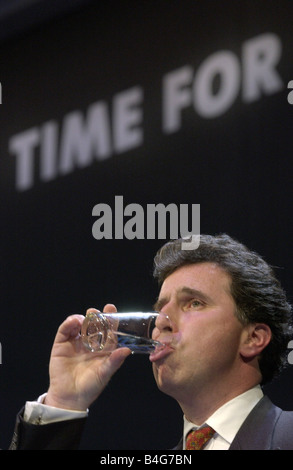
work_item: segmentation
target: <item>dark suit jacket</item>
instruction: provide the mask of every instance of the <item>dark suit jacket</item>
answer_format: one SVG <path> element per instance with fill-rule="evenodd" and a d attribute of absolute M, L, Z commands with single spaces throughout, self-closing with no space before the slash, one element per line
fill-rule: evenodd
<path fill-rule="evenodd" d="M 240 428 L 231 445 L 229 450 L 293 450 L 293 412 L 286 412 L 275 406 L 266 395 L 258 403 L 250 413 Z M 182 439 L 174 450 L 178 450 L 182 449 Z"/>
<path fill-rule="evenodd" d="M 23 410 L 21 410 L 17 417 L 13 438 L 9 450 L 76 450 L 79 446 L 86 418 L 82 418 L 41 425 L 36 425 L 28 423 L 23 420 Z"/>

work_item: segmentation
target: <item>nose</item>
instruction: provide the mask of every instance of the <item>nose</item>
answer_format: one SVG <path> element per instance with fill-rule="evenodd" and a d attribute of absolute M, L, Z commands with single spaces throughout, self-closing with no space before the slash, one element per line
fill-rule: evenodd
<path fill-rule="evenodd" d="M 173 327 L 170 319 L 169 316 L 161 311 L 158 315 L 155 323 L 156 327 L 160 332 L 165 331 L 172 331 L 173 329 Z"/>

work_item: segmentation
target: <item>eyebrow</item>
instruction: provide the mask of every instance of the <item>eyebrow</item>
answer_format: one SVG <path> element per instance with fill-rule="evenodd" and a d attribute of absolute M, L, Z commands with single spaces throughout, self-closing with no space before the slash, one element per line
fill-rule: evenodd
<path fill-rule="evenodd" d="M 176 291 L 176 295 L 177 297 L 183 294 L 192 297 L 198 297 L 202 300 L 207 303 L 213 303 L 212 299 L 208 295 L 203 292 L 199 290 L 195 289 L 185 286 L 183 286 Z M 154 311 L 160 311 L 163 306 L 169 301 L 169 297 L 165 296 L 167 297 L 162 297 L 157 300 L 153 307 Z"/>

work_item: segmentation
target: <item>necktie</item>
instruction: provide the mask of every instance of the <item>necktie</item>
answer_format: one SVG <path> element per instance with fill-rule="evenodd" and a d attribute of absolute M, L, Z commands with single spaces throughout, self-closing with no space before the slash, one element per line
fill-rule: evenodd
<path fill-rule="evenodd" d="M 211 438 L 215 432 L 210 426 L 206 426 L 197 430 L 191 431 L 188 435 L 186 441 L 186 450 L 202 450 L 203 448 L 206 444 Z"/>

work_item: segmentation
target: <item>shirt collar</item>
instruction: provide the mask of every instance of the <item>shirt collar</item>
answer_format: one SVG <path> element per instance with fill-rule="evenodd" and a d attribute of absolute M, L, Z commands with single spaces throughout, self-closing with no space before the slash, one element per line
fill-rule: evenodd
<path fill-rule="evenodd" d="M 263 396 L 263 393 L 260 386 L 258 385 L 236 397 L 223 405 L 210 416 L 203 424 L 207 424 L 213 428 L 216 432 L 219 435 L 230 444 L 231 444 L 239 429 L 250 412 Z M 197 429 L 202 426 L 196 426 L 184 416 L 184 443 L 188 432 L 193 429 Z"/>

